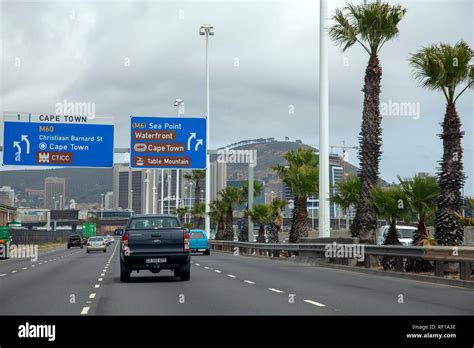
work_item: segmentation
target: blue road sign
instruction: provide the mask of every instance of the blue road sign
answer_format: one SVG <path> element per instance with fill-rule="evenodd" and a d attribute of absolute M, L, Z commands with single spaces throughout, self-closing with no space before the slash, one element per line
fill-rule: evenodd
<path fill-rule="evenodd" d="M 3 165 L 40 166 L 98 167 L 112 167 L 114 150 L 114 126 L 112 117 L 97 117 L 54 115 L 33 115 L 26 113 L 9 113 L 4 115 Z"/>
<path fill-rule="evenodd" d="M 131 116 L 131 125 L 130 166 L 134 168 L 190 169 L 206 169 L 206 118 L 170 117 L 145 117 Z"/>

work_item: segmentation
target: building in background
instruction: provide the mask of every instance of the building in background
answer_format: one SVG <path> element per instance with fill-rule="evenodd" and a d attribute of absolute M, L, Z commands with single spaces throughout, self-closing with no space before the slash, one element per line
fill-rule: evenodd
<path fill-rule="evenodd" d="M 2 204 L 10 206 L 14 206 L 15 204 L 15 193 L 13 189 L 9 186 L 2 186 L 4 187 L 0 187 L 0 204 Z"/>
<path fill-rule="evenodd" d="M 0 226 L 7 226 L 8 223 L 14 221 L 16 218 L 16 211 L 17 209 L 12 206 L 7 205 L 3 204 L 0 203 Z"/>
<path fill-rule="evenodd" d="M 50 177 L 46 177 L 44 184 L 44 208 L 52 210 L 60 210 L 64 209 L 65 196 L 66 192 L 66 179 L 64 178 Z"/>
<path fill-rule="evenodd" d="M 114 203 L 113 196 L 113 192 L 106 192 L 106 193 L 104 196 L 104 209 L 106 210 L 110 210 L 114 209 Z"/>
<path fill-rule="evenodd" d="M 213 201 L 218 197 L 218 193 L 227 186 L 227 164 L 224 162 L 218 162 L 217 160 L 210 163 L 211 177 L 211 183 L 210 200 Z M 205 182 L 202 188 L 205 189 Z"/>

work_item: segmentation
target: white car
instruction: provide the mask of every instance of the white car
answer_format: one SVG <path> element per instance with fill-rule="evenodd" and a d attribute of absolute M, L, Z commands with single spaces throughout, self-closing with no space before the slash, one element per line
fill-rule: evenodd
<path fill-rule="evenodd" d="M 410 246 L 417 228 L 412 226 L 396 225 L 396 228 L 399 235 L 399 242 L 404 246 Z M 389 225 L 381 226 L 377 232 L 376 240 L 376 244 L 382 245 L 387 235 L 389 229 Z"/>
<path fill-rule="evenodd" d="M 87 246 L 87 253 L 90 253 L 90 251 L 101 251 L 106 252 L 107 248 L 106 241 L 104 237 L 100 236 L 91 236 L 88 241 Z"/>
<path fill-rule="evenodd" d="M 114 237 L 110 235 L 106 235 L 106 238 L 111 242 L 109 243 L 114 243 L 115 242 Z"/>

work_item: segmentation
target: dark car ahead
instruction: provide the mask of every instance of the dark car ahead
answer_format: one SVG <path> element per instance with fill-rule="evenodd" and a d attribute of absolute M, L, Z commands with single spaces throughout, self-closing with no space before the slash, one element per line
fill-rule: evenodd
<path fill-rule="evenodd" d="M 122 234 L 120 250 L 120 281 L 125 282 L 131 281 L 131 271 L 148 270 L 156 274 L 164 269 L 173 270 L 175 276 L 180 278 L 183 282 L 190 279 L 190 261 L 189 234 L 187 229 L 183 228 L 178 218 L 173 215 L 135 215 L 129 219 L 127 225 Z"/>
<path fill-rule="evenodd" d="M 71 235 L 68 237 L 67 248 L 69 249 L 72 247 L 78 247 L 83 248 L 83 241 L 81 236 L 79 235 Z"/>

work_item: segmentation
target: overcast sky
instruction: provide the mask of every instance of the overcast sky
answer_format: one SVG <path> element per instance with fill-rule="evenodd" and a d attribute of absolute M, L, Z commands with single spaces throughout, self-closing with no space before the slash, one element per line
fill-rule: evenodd
<path fill-rule="evenodd" d="M 185 100 L 185 116 L 202 116 L 205 112 L 205 39 L 197 33 L 201 24 L 210 22 L 216 29 L 216 35 L 210 38 L 211 100 L 211 147 L 214 148 L 245 139 L 265 137 L 300 139 L 311 145 L 318 146 L 318 75 L 319 1 L 79 1 L 0 1 L 1 40 L 0 110 L 39 113 L 54 113 L 56 103 L 65 101 L 95 103 L 96 115 L 114 116 L 116 121 L 116 147 L 129 146 L 129 115 L 175 115 L 174 99 L 179 98 Z M 383 122 L 383 151 L 380 174 L 387 182 L 396 181 L 396 175 L 410 176 L 417 172 L 435 173 L 442 151 L 439 135 L 445 104 L 442 93 L 420 88 L 412 77 L 407 60 L 410 54 L 425 45 L 442 41 L 453 44 L 462 39 L 474 48 L 474 9 L 472 0 L 399 1 L 408 11 L 400 26 L 400 36 L 385 45 L 380 55 L 383 70 L 381 102 L 416 103 L 420 108 L 419 116 L 386 116 Z M 368 56 L 361 47 L 355 46 L 344 53 L 331 41 L 329 50 L 330 108 L 330 145 L 339 145 L 344 139 L 348 145 L 356 145 L 360 126 L 363 95 L 361 91 Z M 469 177 L 465 187 L 465 192 L 474 195 L 474 93 L 471 89 L 458 100 L 458 110 L 466 134 L 463 140 L 465 172 Z M 345 2 L 331 0 L 329 5 L 331 13 Z M 358 165 L 355 150 L 350 150 L 350 163 Z"/>

